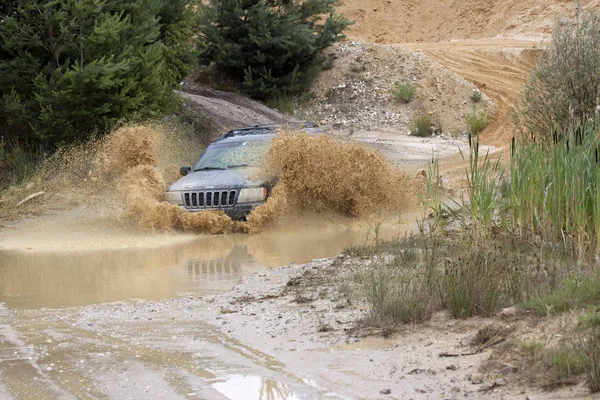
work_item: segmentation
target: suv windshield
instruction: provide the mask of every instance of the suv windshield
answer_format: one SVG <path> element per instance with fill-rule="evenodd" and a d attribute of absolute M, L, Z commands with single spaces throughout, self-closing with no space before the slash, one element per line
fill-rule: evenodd
<path fill-rule="evenodd" d="M 224 169 L 231 168 L 252 166 L 256 165 L 259 160 L 269 149 L 269 140 L 253 140 L 251 141 L 243 141 L 227 143 L 217 143 L 209 146 L 194 166 L 193 171 L 213 169 Z"/>

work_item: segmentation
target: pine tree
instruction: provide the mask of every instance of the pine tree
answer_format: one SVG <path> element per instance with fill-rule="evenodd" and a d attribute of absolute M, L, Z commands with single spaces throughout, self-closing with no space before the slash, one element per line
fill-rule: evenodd
<path fill-rule="evenodd" d="M 284 93 L 294 93 L 306 89 L 314 79 L 325 63 L 324 57 L 319 56 L 319 51 L 344 37 L 342 33 L 350 23 L 343 15 L 334 14 L 338 0 L 211 0 L 209 5 L 204 8 L 201 23 L 201 30 L 206 46 L 200 54 L 202 63 L 211 63 L 241 83 L 246 91 L 253 96 L 264 99 Z"/>
<path fill-rule="evenodd" d="M 0 111 L 10 124 L 30 127 L 37 137 L 50 142 L 72 140 L 95 130 L 105 130 L 121 120 L 133 116 L 146 117 L 157 116 L 173 107 L 177 103 L 172 91 L 186 71 L 185 59 L 194 49 L 190 25 L 176 27 L 160 21 L 168 13 L 174 24 L 189 17 L 187 7 L 172 10 L 164 0 L 138 0 L 132 1 L 110 0 L 21 0 L 0 9 L 0 96 Z M 177 35 L 187 34 L 188 40 L 175 52 L 165 42 L 171 41 L 164 32 L 173 32 Z"/>

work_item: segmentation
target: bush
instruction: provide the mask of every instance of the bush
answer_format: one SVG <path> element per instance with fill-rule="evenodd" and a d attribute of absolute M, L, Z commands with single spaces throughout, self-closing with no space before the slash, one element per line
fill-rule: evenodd
<path fill-rule="evenodd" d="M 466 116 L 466 120 L 468 131 L 468 133 L 472 135 L 476 135 L 484 129 L 488 122 L 489 118 L 486 112 L 482 110 L 478 112 L 473 104 L 472 111 Z"/>
<path fill-rule="evenodd" d="M 125 2 L 118 0 L 62 0 L 52 1 L 30 0 L 19 2 L 12 2 L 0 9 L 0 117 L 4 116 L 11 125 L 32 130 L 38 138 L 51 142 L 69 141 L 96 130 L 106 130 L 121 120 L 133 117 L 152 117 L 174 108 L 176 99 L 172 91 L 187 71 L 194 47 L 192 29 L 193 16 L 189 0 L 180 0 L 165 2 L 158 0 L 138 0 Z"/>
<path fill-rule="evenodd" d="M 410 126 L 411 135 L 422 137 L 430 136 L 433 132 L 433 123 L 431 117 L 427 114 L 418 114 L 413 120 Z"/>
<path fill-rule="evenodd" d="M 553 33 L 553 40 L 542 56 L 525 87 L 523 102 L 518 109 L 517 116 L 521 130 L 537 136 L 548 137 L 556 130 L 565 132 L 572 124 L 577 127 L 596 115 L 600 101 L 600 17 L 594 11 L 588 11 L 577 22 L 561 19 L 555 26 Z"/>
<path fill-rule="evenodd" d="M 200 52 L 201 62 L 208 64 L 213 63 L 218 68 L 240 83 L 245 91 L 254 97 L 261 99 L 266 99 L 283 94 L 297 93 L 308 88 L 318 73 L 325 65 L 326 61 L 318 52 L 344 37 L 342 33 L 350 23 L 345 17 L 335 14 L 334 6 L 338 4 L 338 0 L 307 0 L 302 2 L 286 0 L 212 0 L 204 7 L 200 27 L 206 47 Z"/>
<path fill-rule="evenodd" d="M 394 97 L 399 100 L 403 101 L 405 103 L 409 103 L 412 99 L 416 93 L 417 88 L 415 84 L 407 83 L 395 82 L 393 92 Z"/>
<path fill-rule="evenodd" d="M 473 90 L 473 91 L 470 98 L 472 101 L 472 102 L 476 103 L 480 102 L 482 98 L 482 94 L 481 91 L 477 90 Z"/>

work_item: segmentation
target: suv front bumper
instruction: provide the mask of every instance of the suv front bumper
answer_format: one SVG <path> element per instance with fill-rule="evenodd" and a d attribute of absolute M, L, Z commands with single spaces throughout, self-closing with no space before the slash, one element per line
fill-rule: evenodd
<path fill-rule="evenodd" d="M 182 210 L 193 213 L 199 212 L 212 211 L 222 211 L 232 219 L 235 220 L 243 220 L 258 206 L 262 204 L 266 203 L 266 200 L 261 202 L 249 203 L 238 204 L 234 206 L 230 207 L 214 208 L 205 208 L 199 209 L 197 208 L 189 209 L 183 206 L 179 206 Z"/>

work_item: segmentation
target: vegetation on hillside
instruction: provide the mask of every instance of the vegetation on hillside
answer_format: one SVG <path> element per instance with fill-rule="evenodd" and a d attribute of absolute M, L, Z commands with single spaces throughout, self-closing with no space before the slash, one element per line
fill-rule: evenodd
<path fill-rule="evenodd" d="M 5 135 L 34 137 L 50 144 L 78 139 L 92 132 L 106 130 L 123 119 L 154 117 L 172 109 L 177 103 L 172 91 L 188 71 L 195 51 L 194 34 L 195 16 L 189 0 L 138 0 L 125 2 L 116 0 L 62 0 L 50 1 L 29 0 L 4 2 L 0 10 L 0 122 Z"/>
<path fill-rule="evenodd" d="M 214 64 L 218 70 L 222 71 L 241 84 L 245 91 L 256 98 L 266 99 L 307 89 L 316 76 L 326 65 L 327 61 L 318 52 L 344 37 L 342 33 L 350 23 L 343 15 L 335 14 L 335 8 L 339 0 L 251 0 L 247 1 L 231 0 L 211 0 L 203 10 L 200 27 L 205 46 L 200 55 L 201 61 L 206 64 Z"/>
<path fill-rule="evenodd" d="M 578 127 L 597 114 L 600 109 L 600 17 L 595 11 L 586 11 L 574 21 L 562 19 L 555 24 L 552 42 L 543 54 L 525 88 L 523 101 L 517 112 L 519 127 L 525 134 L 552 139 L 555 133 L 567 132 L 570 126 Z"/>

